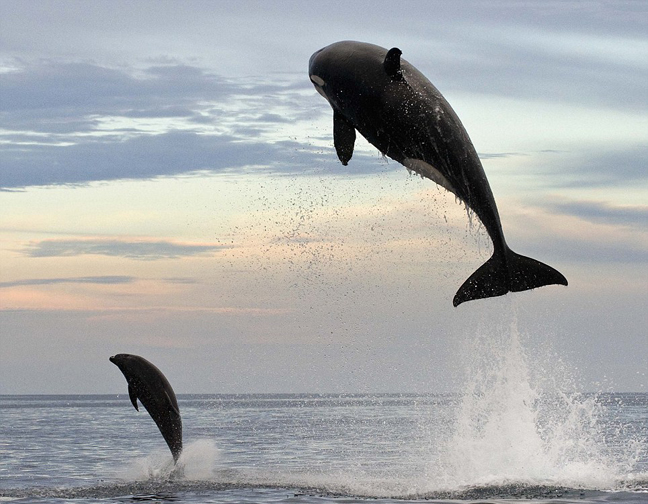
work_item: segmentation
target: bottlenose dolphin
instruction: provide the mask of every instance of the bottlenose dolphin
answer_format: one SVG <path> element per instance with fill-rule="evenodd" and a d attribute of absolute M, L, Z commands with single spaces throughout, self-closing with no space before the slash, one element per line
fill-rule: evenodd
<path fill-rule="evenodd" d="M 110 362 L 116 364 L 127 380 L 129 397 L 135 409 L 139 411 L 137 400 L 144 406 L 157 425 L 173 455 L 174 462 L 177 462 L 182 451 L 182 424 L 176 396 L 169 382 L 160 370 L 149 361 L 137 355 L 125 354 L 118 354 L 109 358 Z"/>
<path fill-rule="evenodd" d="M 476 151 L 457 115 L 434 85 L 412 65 L 400 58 L 402 53 L 398 48 L 386 49 L 372 44 L 350 41 L 342 41 L 330 45 L 314 53 L 309 60 L 309 76 L 317 91 L 328 100 L 333 109 L 333 137 L 338 157 L 344 166 L 352 157 L 357 130 L 382 153 L 452 192 L 480 218 L 492 241 L 494 249 L 492 257 L 472 274 L 458 290 L 453 300 L 454 306 L 470 300 L 503 295 L 510 291 L 522 291 L 552 284 L 568 285 L 565 277 L 555 269 L 538 261 L 515 253 L 506 244 L 495 200 Z"/>

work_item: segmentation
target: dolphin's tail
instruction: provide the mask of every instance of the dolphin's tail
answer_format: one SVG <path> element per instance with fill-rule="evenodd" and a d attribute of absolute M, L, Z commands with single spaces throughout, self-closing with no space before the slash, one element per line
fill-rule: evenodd
<path fill-rule="evenodd" d="M 182 432 L 181 422 L 164 431 L 163 436 L 169 447 L 171 451 L 173 457 L 174 463 L 178 464 L 177 463 L 183 449 Z M 180 421 L 178 416 L 178 422 Z"/>
<path fill-rule="evenodd" d="M 496 253 L 467 279 L 457 292 L 452 302 L 455 307 L 466 301 L 504 295 L 510 291 L 515 292 L 528 290 L 547 285 L 558 284 L 567 286 L 568 282 L 562 274 L 553 268 L 534 259 L 520 255 L 507 248 L 504 254 Z"/>

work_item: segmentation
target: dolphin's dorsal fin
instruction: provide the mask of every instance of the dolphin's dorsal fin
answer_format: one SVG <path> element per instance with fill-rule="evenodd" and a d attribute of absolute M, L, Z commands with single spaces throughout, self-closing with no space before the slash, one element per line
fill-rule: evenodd
<path fill-rule="evenodd" d="M 169 405 L 172 411 L 175 412 L 179 417 L 180 415 L 180 414 L 179 410 L 174 403 L 170 397 L 167 391 L 165 390 L 164 392 L 167 399 Z"/>
<path fill-rule="evenodd" d="M 333 131 L 334 139 L 334 143 L 338 157 L 343 165 L 347 165 L 352 156 L 356 137 L 355 129 L 351 123 L 341 113 L 334 109 L 333 121 L 334 119 Z"/>
<path fill-rule="evenodd" d="M 385 57 L 383 64 L 385 71 L 392 80 L 399 81 L 403 79 L 401 68 L 400 58 L 402 51 L 395 47 L 388 51 Z"/>
<path fill-rule="evenodd" d="M 136 410 L 139 411 L 138 405 L 137 402 L 137 394 L 134 388 L 129 383 L 128 389 L 129 395 L 131 402 Z"/>

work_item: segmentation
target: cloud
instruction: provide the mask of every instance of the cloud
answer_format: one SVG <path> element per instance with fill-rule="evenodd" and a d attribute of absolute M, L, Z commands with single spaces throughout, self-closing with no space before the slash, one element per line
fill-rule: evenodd
<path fill-rule="evenodd" d="M 190 105 L 195 105 L 197 100 L 221 100 L 239 90 L 239 86 L 232 84 L 220 77 L 195 67 L 180 65 L 165 67 L 149 67 L 136 76 L 133 68 L 112 68 L 90 63 L 71 63 L 52 61 L 30 63 L 17 71 L 4 74 L 0 85 L 7 124 L 14 127 L 23 124 L 22 120 L 43 119 L 35 125 L 46 130 L 56 119 L 61 120 L 69 116 L 110 115 L 126 114 L 134 110 L 156 110 L 171 107 L 179 110 Z"/>
<path fill-rule="evenodd" d="M 645 231 L 648 220 L 648 206 L 623 206 L 613 205 L 598 201 L 585 201 L 559 200 L 552 203 L 548 203 L 546 206 L 555 212 L 573 215 L 591 222 L 597 223 L 635 227 L 640 230 Z"/>
<path fill-rule="evenodd" d="M 597 40 L 575 37 L 563 38 L 564 51 L 556 49 L 552 38 L 561 39 L 559 34 L 534 30 L 525 35 L 519 27 L 510 27 L 468 35 L 458 57 L 449 57 L 440 63 L 443 73 L 437 72 L 443 92 L 457 90 L 544 102 L 577 104 L 599 108 L 603 107 L 633 112 L 648 107 L 648 99 L 640 88 L 642 82 L 648 79 L 648 67 L 618 60 L 602 60 L 582 49 L 590 43 L 595 47 L 607 43 L 603 37 Z M 615 43 L 613 38 L 609 43 Z"/>
<path fill-rule="evenodd" d="M 510 235 L 516 237 L 510 243 L 523 244 L 525 252 L 556 261 L 567 260 L 575 263 L 588 264 L 597 263 L 604 269 L 605 265 L 622 264 L 648 264 L 648 234 L 646 226 L 648 219 L 648 206 L 638 206 L 615 205 L 601 201 L 585 200 L 552 199 L 548 201 L 544 201 L 534 208 L 527 207 L 523 212 L 508 214 Z"/>
<path fill-rule="evenodd" d="M 499 159 L 515 157 L 522 155 L 521 153 L 514 152 L 492 153 L 483 153 L 479 152 L 478 155 L 481 160 L 492 159 Z"/>
<path fill-rule="evenodd" d="M 527 3 L 516 5 L 498 1 L 481 4 L 458 2 L 446 5 L 430 4 L 430 18 L 434 18 L 439 29 L 435 38 L 425 37 L 422 27 L 414 21 L 411 31 L 419 36 L 418 44 L 401 44 L 403 57 L 418 67 L 438 86 L 442 93 L 459 91 L 557 103 L 568 103 L 633 111 L 645 109 L 648 105 L 648 96 L 640 88 L 648 77 L 648 48 L 641 14 L 632 14 L 633 8 L 630 3 L 614 3 L 602 2 L 585 4 L 561 2 Z M 405 15 L 413 15 L 418 6 Z"/>
<path fill-rule="evenodd" d="M 73 283 L 92 284 L 102 284 L 107 285 L 131 283 L 135 281 L 135 277 L 129 276 L 89 276 L 85 277 L 42 278 L 34 279 L 27 279 L 12 281 L 0 282 L 0 288 L 6 288 L 22 286 L 49 285 Z"/>
<path fill-rule="evenodd" d="M 548 100 L 564 100 L 636 110 L 648 105 L 643 85 L 648 76 L 644 5 L 640 2 L 525 2 L 518 4 L 499 1 L 480 3 L 464 1 L 439 3 L 409 2 L 399 5 L 399 13 L 386 25 L 381 14 L 393 7 L 392 2 L 364 0 L 346 8 L 341 18 L 335 2 L 323 1 L 314 6 L 288 2 L 266 4 L 262 2 L 201 3 L 192 6 L 156 8 L 155 3 L 139 2 L 134 6 L 122 1 L 116 9 L 109 3 L 97 2 L 79 9 L 66 9 L 56 2 L 49 8 L 31 6 L 29 2 L 15 2 L 3 12 L 3 43 L 9 49 L 19 49 L 28 55 L 77 54 L 83 60 L 119 61 L 148 59 L 173 63 L 173 58 L 202 62 L 224 75 L 260 75 L 272 72 L 303 72 L 310 54 L 324 45 L 339 40 L 353 38 L 387 46 L 398 45 L 404 52 L 404 57 L 421 68 L 443 91 L 456 90 Z M 150 70 L 147 75 L 168 82 L 173 76 L 174 66 L 166 64 Z M 204 76 L 196 72 L 186 84 L 201 87 Z M 33 19 L 48 19 L 33 30 Z M 276 30 L 288 22 L 291 30 Z M 150 20 L 150 10 L 155 10 L 155 23 Z M 179 65 L 177 71 L 192 76 Z M 108 80 L 107 87 L 119 84 Z"/>
<path fill-rule="evenodd" d="M 105 180 L 154 178 L 203 171 L 215 173 L 240 169 L 271 170 L 278 173 L 311 174 L 313 165 L 322 160 L 321 148 L 331 144 L 331 134 L 309 136 L 317 147 L 289 139 L 330 112 L 315 94 L 303 71 L 292 73 L 300 66 L 291 61 L 274 62 L 274 73 L 255 78 L 227 77 L 223 66 L 188 64 L 189 60 L 147 57 L 155 62 L 144 67 L 61 60 L 16 60 L 0 82 L 0 94 L 3 98 L 3 129 L 0 139 L 0 154 L 3 160 L 0 189 L 8 190 L 47 185 L 78 184 Z M 496 95 L 542 102 L 578 104 L 638 111 L 648 106 L 642 84 L 648 77 L 648 68 L 640 57 L 647 49 L 631 17 L 615 24 L 622 10 L 600 5 L 590 8 L 550 4 L 551 17 L 528 8 L 518 9 L 496 3 L 486 8 L 473 5 L 457 19 L 455 6 L 426 6 L 439 20 L 443 35 L 419 44 L 424 28 L 420 21 L 420 8 L 404 8 L 397 25 L 407 29 L 412 38 L 395 37 L 408 59 L 439 85 L 441 91 Z M 601 185 L 617 179 L 609 166 L 619 167 L 621 174 L 634 179 L 644 177 L 645 147 L 615 158 L 614 153 L 580 169 L 561 171 L 560 183 L 570 173 L 575 184 Z M 566 30 L 561 18 L 578 11 L 581 31 Z M 323 12 L 315 31 L 327 25 L 328 13 Z M 265 9 L 268 16 L 281 16 L 282 8 Z M 169 37 L 192 37 L 193 33 L 172 32 Z M 366 14 L 362 8 L 349 13 L 351 17 Z M 595 25 L 606 26 L 608 33 L 590 28 Z M 226 12 L 239 11 L 230 5 Z M 290 12 L 298 18 L 306 14 Z"/>
<path fill-rule="evenodd" d="M 79 134 L 97 131 L 99 121 L 104 118 L 192 118 L 200 122 L 206 114 L 216 124 L 232 116 L 236 120 L 254 120 L 273 123 L 290 121 L 293 114 L 300 115 L 303 111 L 288 107 L 276 111 L 277 106 L 303 101 L 304 91 L 311 90 L 309 82 L 301 76 L 280 79 L 256 78 L 228 79 L 199 67 L 182 64 L 174 64 L 137 69 L 133 67 L 113 68 L 96 64 L 53 61 L 39 61 L 34 63 L 24 64 L 16 71 L 5 73 L 0 81 L 0 93 L 3 97 L 3 126 L 5 130 L 33 133 Z M 249 111 L 245 107 L 251 104 L 255 106 Z"/>
<path fill-rule="evenodd" d="M 536 190 L 542 188 L 563 193 L 568 191 L 575 192 L 608 190 L 612 193 L 622 190 L 630 194 L 640 194 L 648 181 L 648 170 L 646 170 L 646 159 L 648 159 L 648 146 L 630 141 L 625 144 L 615 139 L 609 139 L 605 148 L 598 141 L 594 147 L 585 143 L 573 142 L 569 149 L 561 150 L 546 150 L 531 152 L 519 158 L 521 164 L 525 169 L 521 170 L 518 165 L 511 165 L 506 173 L 508 177 L 520 177 L 518 185 L 528 183 L 530 189 Z"/>
<path fill-rule="evenodd" d="M 195 284 L 199 283 L 199 280 L 194 278 L 180 277 L 170 277 L 166 278 L 161 279 L 167 283 L 173 284 L 177 284 L 181 285 L 183 284 L 188 285 Z"/>
<path fill-rule="evenodd" d="M 221 172 L 254 166 L 277 167 L 284 171 L 290 167 L 302 169 L 308 162 L 303 156 L 309 152 L 296 142 L 263 143 L 247 141 L 228 135 L 202 135 L 192 132 L 175 131 L 164 134 L 141 136 L 129 139 L 96 139 L 86 140 L 67 146 L 39 145 L 24 149 L 17 149 L 5 154 L 1 185 L 5 188 L 18 188 L 36 185 L 79 184 L 95 181 L 126 179 L 145 179 L 166 176 L 175 176 L 200 171 Z"/>
<path fill-rule="evenodd" d="M 618 241 L 594 235 L 588 236 L 582 236 L 569 237 L 554 237 L 542 244 L 536 244 L 536 250 L 542 251 L 542 257 L 559 257 L 563 260 L 569 260 L 576 263 L 587 264 L 595 263 L 603 266 L 615 264 L 648 264 L 648 247 L 644 244 L 632 243 L 630 237 L 624 237 Z"/>
<path fill-rule="evenodd" d="M 200 68 L 180 64 L 150 67 L 137 72 L 132 68 L 105 68 L 95 64 L 46 62 L 26 66 L 20 70 L 6 74 L 0 82 L 0 94 L 8 105 L 3 112 L 3 129 L 0 133 L 0 154 L 3 159 L 0 189 L 9 190 L 37 186 L 74 184 L 121 179 L 146 179 L 200 172 L 217 173 L 232 170 L 271 170 L 278 173 L 309 174 L 322 157 L 322 144 L 331 144 L 331 137 L 309 139 L 310 144 L 296 141 L 290 133 L 277 130 L 294 128 L 300 121 L 312 121 L 328 112 L 305 79 L 283 77 L 272 84 L 263 79 L 227 80 Z"/>
<path fill-rule="evenodd" d="M 597 201 L 577 201 L 559 200 L 546 205 L 549 211 L 566 216 L 570 225 L 574 226 L 568 234 L 563 232 L 562 237 L 557 237 L 552 247 L 563 252 L 564 256 L 581 261 L 596 261 L 604 263 L 648 263 L 648 233 L 646 233 L 646 224 L 648 220 L 648 206 L 627 206 L 613 205 Z M 577 220 L 569 218 L 574 216 Z"/>
<path fill-rule="evenodd" d="M 648 159 L 648 145 L 635 145 L 624 149 L 606 150 L 591 150 L 577 155 L 576 159 L 566 157 L 550 170 L 557 175 L 560 174 L 561 184 L 583 187 L 619 186 L 648 181 L 648 170 L 646 170 L 646 159 Z"/>
<path fill-rule="evenodd" d="M 92 240 L 45 240 L 33 243 L 22 251 L 30 257 L 70 257 L 89 254 L 119 257 L 138 260 L 149 260 L 176 259 L 182 257 L 211 254 L 226 248 L 232 248 L 228 246 L 211 244 L 199 244 L 181 243 L 166 241 L 130 241 L 102 239 Z"/>

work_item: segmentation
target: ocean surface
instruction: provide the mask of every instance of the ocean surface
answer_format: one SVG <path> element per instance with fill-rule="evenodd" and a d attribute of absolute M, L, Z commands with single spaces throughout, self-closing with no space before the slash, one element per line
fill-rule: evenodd
<path fill-rule="evenodd" d="M 494 413 L 496 425 L 489 425 L 488 417 L 469 418 L 475 400 L 456 395 L 179 395 L 179 402 L 184 421 L 185 449 L 181 461 L 183 475 L 173 471 L 172 457 L 152 420 L 143 409 L 138 415 L 126 396 L 0 396 L 0 500 L 19 502 L 288 502 L 293 503 L 416 500 L 520 501 L 585 502 L 648 502 L 648 394 L 606 394 L 540 398 L 530 408 L 533 425 L 527 425 L 523 410 Z M 567 408 L 556 415 L 554 408 Z"/>
<path fill-rule="evenodd" d="M 0 396 L 0 501 L 27 503 L 95 503 L 118 502 L 236 503 L 345 504 L 418 500 L 480 502 L 552 502 L 619 503 L 648 502 L 648 393 L 576 393 L 571 382 L 553 370 L 538 368 L 527 355 L 518 335 L 513 331 L 494 345 L 491 337 L 473 349 L 472 375 L 467 376 L 464 391 L 454 394 L 366 394 L 178 395 L 186 444 L 177 469 L 153 420 L 142 407 L 136 413 L 125 390 L 119 395 Z"/>

